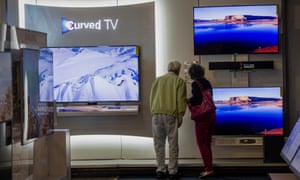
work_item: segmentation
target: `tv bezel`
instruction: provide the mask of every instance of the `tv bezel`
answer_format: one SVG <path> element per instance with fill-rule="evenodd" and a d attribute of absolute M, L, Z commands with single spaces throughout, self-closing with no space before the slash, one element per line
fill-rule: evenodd
<path fill-rule="evenodd" d="M 95 101 L 57 101 L 54 96 L 54 87 L 53 90 L 53 99 L 58 106 L 61 105 L 109 105 L 115 105 L 132 104 L 136 104 L 140 102 L 141 100 L 141 86 L 139 81 L 138 92 L 138 99 L 136 100 L 119 100 Z M 40 47 L 40 51 L 41 49 L 56 48 L 85 48 L 104 47 L 129 47 L 131 46 L 136 48 L 137 54 L 137 64 L 139 79 L 140 81 L 140 71 L 141 73 L 140 67 L 141 59 L 140 50 L 141 52 L 140 47 L 139 45 L 127 44 L 128 45 L 125 44 L 121 45 L 89 45 L 77 46 L 79 45 L 73 46 L 54 46 Z"/>
<path fill-rule="evenodd" d="M 233 133 L 216 133 L 216 129 L 218 125 L 216 120 L 215 130 L 214 132 L 214 136 L 256 136 L 263 137 L 265 135 L 269 135 L 267 134 L 262 134 L 256 133 L 258 134 L 253 133 L 251 134 L 247 133 L 243 134 Z M 282 91 L 282 87 L 278 86 L 263 86 L 247 87 L 243 87 L 240 86 L 236 87 L 213 87 L 213 92 L 215 88 L 216 89 L 245 89 L 264 88 L 279 88 L 280 92 L 281 93 Z M 283 132 L 279 135 L 284 135 L 284 103 L 282 105 L 282 130 Z M 213 93 L 213 99 L 215 103 L 215 93 Z M 284 95 L 280 94 L 282 98 L 281 98 L 283 102 L 283 96 Z M 219 108 L 216 105 L 217 109 Z M 217 113 L 216 115 L 216 119 L 217 118 Z M 278 135 L 280 134 L 276 134 L 274 135 Z"/>
<path fill-rule="evenodd" d="M 280 5 L 272 3 L 274 4 L 254 4 L 234 5 L 225 5 L 207 6 L 194 6 L 193 9 L 193 19 L 192 17 L 193 23 L 192 21 L 193 27 L 193 49 L 194 55 L 228 55 L 249 54 L 259 55 L 260 54 L 280 54 L 281 50 L 280 35 L 280 16 L 278 8 L 280 7 L 278 6 Z M 195 21 L 194 23 L 195 17 L 195 10 L 198 9 L 203 8 L 224 7 L 245 7 L 248 6 L 275 6 L 277 11 L 278 24 L 277 27 L 277 40 L 278 44 L 277 45 L 278 47 L 277 52 L 264 52 L 260 53 L 248 52 L 249 53 L 241 52 L 221 52 L 215 53 L 209 52 L 201 53 L 196 51 L 195 42 Z"/>

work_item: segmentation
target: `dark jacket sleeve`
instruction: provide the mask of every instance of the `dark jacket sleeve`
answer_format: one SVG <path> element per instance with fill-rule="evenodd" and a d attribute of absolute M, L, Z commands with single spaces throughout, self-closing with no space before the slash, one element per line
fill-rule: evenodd
<path fill-rule="evenodd" d="M 193 81 L 192 84 L 192 89 L 191 87 L 192 94 L 191 99 L 190 97 L 189 101 L 192 106 L 201 104 L 202 102 L 202 93 L 198 84 L 196 83 L 198 82 Z M 203 78 L 203 79 L 196 80 L 201 83 L 203 88 L 206 89 L 210 89 L 210 90 L 212 94 L 212 87 L 209 81 Z"/>
<path fill-rule="evenodd" d="M 189 101 L 192 106 L 196 106 L 195 105 L 201 104 L 202 100 L 202 94 L 200 89 L 197 83 L 194 81 L 192 84 L 192 89 L 191 87 L 192 95 Z"/>

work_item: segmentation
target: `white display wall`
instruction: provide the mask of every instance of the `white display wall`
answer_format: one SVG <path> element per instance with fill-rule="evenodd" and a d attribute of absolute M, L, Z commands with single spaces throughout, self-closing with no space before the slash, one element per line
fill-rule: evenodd
<path fill-rule="evenodd" d="M 239 2 L 233 1 L 220 1 L 213 3 L 210 1 L 157 0 L 147 16 L 156 20 L 151 25 L 144 23 L 145 27 L 141 26 L 143 32 L 138 37 L 122 38 L 118 40 L 114 39 L 100 41 L 94 38 L 86 36 L 80 40 L 71 40 L 72 36 L 60 38 L 49 38 L 49 46 L 74 45 L 81 45 L 82 43 L 94 45 L 100 42 L 105 44 L 110 43 L 123 43 L 137 41 L 144 43 L 142 47 L 143 51 L 141 73 L 143 78 L 142 89 L 143 95 L 142 100 L 139 106 L 141 110 L 137 116 L 108 116 L 64 117 L 58 118 L 57 128 L 68 128 L 73 136 L 71 142 L 71 147 L 73 147 L 73 152 L 72 160 L 80 160 L 81 156 L 83 157 L 87 149 L 82 148 L 86 142 L 83 140 L 80 144 L 80 139 L 87 135 L 91 135 L 92 142 L 97 142 L 101 144 L 97 135 L 112 135 L 110 142 L 114 142 L 112 148 L 117 151 L 117 155 L 111 158 L 120 158 L 120 144 L 125 143 L 124 137 L 136 137 L 138 141 L 142 138 L 151 138 L 151 119 L 148 106 L 149 89 L 150 85 L 154 78 L 166 72 L 168 62 L 175 59 L 178 60 L 184 64 L 196 60 L 200 60 L 201 64 L 208 70 L 208 62 L 229 61 L 233 59 L 231 55 L 211 56 L 194 56 L 193 51 L 193 24 L 192 26 L 193 7 L 200 5 L 223 5 L 275 3 L 281 5 L 279 0 L 266 2 L 264 1 Z M 245 61 L 250 60 L 274 60 L 275 64 L 274 70 L 246 72 L 216 71 L 206 71 L 207 78 L 211 81 L 214 87 L 255 86 L 282 86 L 283 83 L 282 54 L 275 55 L 263 55 L 252 57 L 241 55 L 236 56 L 237 60 Z M 229 144 L 221 146 L 215 143 L 214 150 L 215 158 L 235 158 L 237 159 L 244 158 L 263 159 L 261 139 L 258 139 L 256 144 L 249 146 L 245 146 L 235 142 L 237 137 L 221 137 L 229 141 Z M 188 110 L 185 116 L 183 125 L 180 129 L 180 158 L 192 158 L 199 159 L 200 155 L 196 146 L 193 128 L 193 123 L 190 118 Z M 153 151 L 145 152 L 145 158 L 153 157 Z M 145 147 L 152 148 L 151 142 L 146 139 Z M 98 159 L 97 154 L 88 158 L 91 160 Z M 185 77 L 182 70 L 180 77 Z M 44 26 L 38 24 L 38 28 L 43 28 Z M 28 24 L 28 28 L 32 28 L 32 24 Z M 41 31 L 48 31 L 44 29 L 37 29 Z M 98 146 L 90 148 L 96 150 Z M 144 147 L 136 151 L 140 152 Z M 49 20 L 54 20 L 49 16 Z M 219 142 L 215 139 L 214 143 Z M 50 6 L 55 9 L 56 7 Z"/>

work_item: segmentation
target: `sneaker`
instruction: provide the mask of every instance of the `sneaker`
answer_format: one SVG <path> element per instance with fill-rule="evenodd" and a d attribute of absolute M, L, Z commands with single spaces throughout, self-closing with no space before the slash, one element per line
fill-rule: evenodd
<path fill-rule="evenodd" d="M 180 174 L 178 172 L 175 174 L 169 174 L 169 178 L 172 180 L 180 179 Z"/>
<path fill-rule="evenodd" d="M 157 179 L 163 179 L 167 177 L 167 174 L 164 172 L 160 171 L 159 170 L 156 174 Z"/>
<path fill-rule="evenodd" d="M 199 177 L 200 179 L 204 179 L 213 175 L 214 173 L 214 171 L 212 170 L 210 171 L 205 171 L 201 172 Z"/>

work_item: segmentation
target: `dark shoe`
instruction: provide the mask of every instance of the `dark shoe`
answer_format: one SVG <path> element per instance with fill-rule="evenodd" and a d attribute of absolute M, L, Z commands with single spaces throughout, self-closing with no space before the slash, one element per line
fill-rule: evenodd
<path fill-rule="evenodd" d="M 210 171 L 205 171 L 201 172 L 199 177 L 200 179 L 204 179 L 208 177 L 210 177 L 214 175 L 214 171 L 212 170 Z"/>
<path fill-rule="evenodd" d="M 163 179 L 167 177 L 167 174 L 164 172 L 158 171 L 156 174 L 157 179 Z"/>
<path fill-rule="evenodd" d="M 174 174 L 169 174 L 169 179 L 173 180 L 180 179 L 180 174 L 178 173 Z"/>

